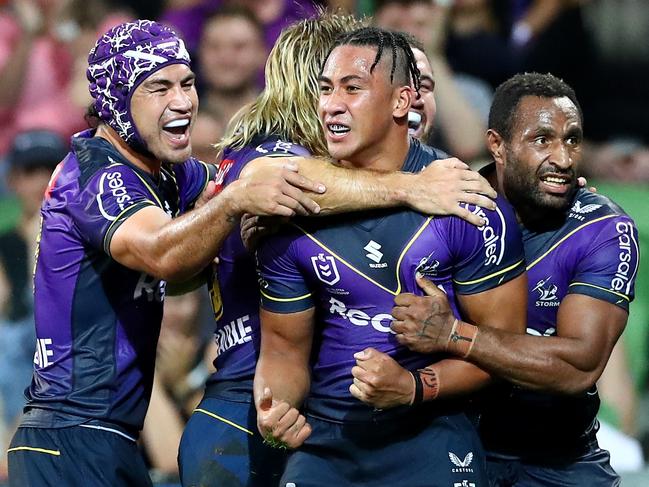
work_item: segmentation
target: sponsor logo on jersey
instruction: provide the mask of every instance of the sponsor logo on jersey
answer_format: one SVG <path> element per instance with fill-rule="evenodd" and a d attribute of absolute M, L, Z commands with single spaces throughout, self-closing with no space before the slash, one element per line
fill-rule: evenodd
<path fill-rule="evenodd" d="M 494 226 L 482 207 L 475 207 L 471 212 L 483 218 L 486 223 L 477 229 L 482 233 L 483 241 L 483 246 L 485 250 L 485 258 L 484 265 L 487 266 L 500 263 L 504 254 L 504 231 L 501 236 L 495 231 Z M 500 209 L 496 208 L 495 212 L 491 216 L 492 218 L 499 217 L 502 223 L 502 228 L 506 227 L 504 217 Z"/>
<path fill-rule="evenodd" d="M 421 258 L 415 270 L 415 271 L 427 277 L 436 277 L 438 272 L 438 268 L 440 264 L 439 260 L 433 259 L 432 260 L 433 252 L 426 257 Z"/>
<path fill-rule="evenodd" d="M 389 326 L 394 319 L 390 314 L 385 313 L 381 313 L 371 316 L 361 310 L 349 308 L 341 301 L 332 297 L 328 300 L 330 305 L 329 312 L 332 314 L 336 314 L 356 326 L 361 326 L 361 327 L 370 325 L 377 331 L 385 333 L 394 333 Z"/>
<path fill-rule="evenodd" d="M 216 330 L 215 335 L 215 340 L 217 347 L 217 353 L 222 353 L 236 345 L 240 345 L 244 343 L 252 341 L 252 327 L 245 324 L 250 320 L 249 314 L 232 321 L 221 328 Z"/>
<path fill-rule="evenodd" d="M 453 487 L 476 487 L 476 485 L 474 482 L 470 482 L 467 480 L 462 480 L 462 482 L 455 482 L 453 485 Z"/>
<path fill-rule="evenodd" d="M 538 307 L 557 307 L 561 304 L 559 298 L 557 295 L 558 287 L 550 282 L 552 276 L 549 276 L 544 279 L 539 280 L 536 285 L 532 290 L 538 292 L 539 296 L 535 304 Z"/>
<path fill-rule="evenodd" d="M 380 250 L 382 246 L 378 243 L 372 240 L 363 248 L 367 252 L 366 257 L 374 262 L 368 265 L 372 268 L 385 268 L 388 264 L 385 262 L 381 262 L 382 258 L 384 254 Z"/>
<path fill-rule="evenodd" d="M 163 302 L 166 289 L 166 281 L 158 279 L 145 273 L 141 273 L 133 295 L 133 299 L 136 300 L 144 296 L 148 302 L 156 301 L 157 302 Z"/>
<path fill-rule="evenodd" d="M 618 246 L 619 252 L 617 257 L 618 259 L 617 269 L 610 285 L 611 290 L 628 294 L 630 291 L 630 279 L 633 272 L 631 268 L 632 252 L 632 225 L 626 222 L 621 221 L 616 224 L 616 229 L 618 236 Z"/>
<path fill-rule="evenodd" d="M 36 343 L 36 348 L 34 357 L 33 361 L 35 365 L 39 368 L 44 368 L 52 364 L 54 362 L 50 358 L 54 353 L 49 346 L 52 345 L 52 338 L 37 338 Z"/>
<path fill-rule="evenodd" d="M 468 452 L 464 458 L 465 459 L 461 459 L 454 453 L 449 451 L 448 455 L 451 462 L 455 467 L 450 470 L 454 473 L 473 473 L 473 469 L 470 466 L 472 462 L 474 455 L 472 452 Z"/>
<path fill-rule="evenodd" d="M 593 212 L 603 206 L 600 204 L 587 204 L 582 206 L 581 202 L 577 200 L 570 210 L 569 217 L 581 221 L 585 220 L 585 215 Z"/>
<path fill-rule="evenodd" d="M 128 206 L 132 199 L 128 193 L 122 178 L 122 174 L 118 171 L 103 173 L 99 181 L 97 199 L 99 210 L 103 217 L 110 221 L 114 221 L 121 212 Z M 118 212 L 114 215 L 109 214 L 104 206 L 104 194 L 111 194 L 118 207 Z"/>
<path fill-rule="evenodd" d="M 312 264 L 317 278 L 326 284 L 333 285 L 339 281 L 340 277 L 334 257 L 328 255 L 326 256 L 322 253 L 320 253 L 316 256 L 311 257 Z"/>

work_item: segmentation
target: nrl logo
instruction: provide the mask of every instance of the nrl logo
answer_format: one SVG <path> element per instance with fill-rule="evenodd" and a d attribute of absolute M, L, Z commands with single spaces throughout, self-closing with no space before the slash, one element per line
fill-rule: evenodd
<path fill-rule="evenodd" d="M 335 261 L 334 257 L 330 256 L 326 256 L 322 253 L 320 253 L 316 256 L 311 257 L 312 264 L 316 275 L 319 280 L 329 285 L 333 285 L 339 281 L 340 277 Z"/>

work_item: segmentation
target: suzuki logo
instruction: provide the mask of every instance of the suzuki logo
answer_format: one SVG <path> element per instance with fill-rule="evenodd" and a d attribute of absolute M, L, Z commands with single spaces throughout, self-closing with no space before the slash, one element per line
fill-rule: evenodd
<path fill-rule="evenodd" d="M 366 257 L 378 264 L 381 260 L 384 254 L 378 249 L 381 249 L 381 245 L 376 242 L 372 240 L 363 248 L 367 251 Z"/>

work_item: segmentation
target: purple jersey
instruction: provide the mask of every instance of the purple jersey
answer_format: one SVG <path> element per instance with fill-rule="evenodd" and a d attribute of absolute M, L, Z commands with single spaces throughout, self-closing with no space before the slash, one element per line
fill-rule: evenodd
<path fill-rule="evenodd" d="M 431 218 L 410 210 L 396 210 L 299 220 L 288 230 L 267 240 L 258 252 L 263 308 L 279 313 L 294 313 L 315 307 L 317 318 L 311 388 L 307 404 L 309 412 L 334 420 L 366 420 L 372 409 L 351 396 L 348 389 L 352 382 L 351 369 L 355 364 L 353 354 L 370 346 L 387 353 L 409 370 L 425 367 L 436 359 L 430 355 L 414 353 L 399 344 L 390 328 L 395 296 L 404 291 L 422 295 L 414 279 L 418 271 L 447 293 L 455 315 L 459 316 L 457 295 L 484 292 L 519 275 L 525 270 L 520 232 L 512 209 L 500 198 L 495 212 L 469 206 L 469 210 L 484 215 L 489 223 L 478 228 L 457 217 Z M 417 172 L 432 159 L 437 159 L 437 154 L 413 140 L 403 171 Z"/>
<path fill-rule="evenodd" d="M 606 301 L 627 310 L 634 295 L 634 283 L 638 266 L 638 237 L 634 222 L 614 203 L 604 196 L 581 189 L 576 194 L 564 223 L 559 229 L 538 233 L 523 229 L 523 238 L 527 263 L 529 294 L 527 320 L 527 333 L 536 336 L 553 336 L 557 334 L 557 315 L 561 301 L 567 294 L 578 293 Z M 596 386 L 589 391 L 571 396 L 545 394 L 506 385 L 493 394 L 491 405 L 485 410 L 481 425 L 485 447 L 494 451 L 522 456 L 531 455 L 547 457 L 563 448 L 575 452 L 597 428 L 595 417 L 600 406 Z"/>
<path fill-rule="evenodd" d="M 244 392 L 250 392 L 259 350 L 259 295 L 254 260 L 244 247 L 237 227 L 226 239 L 219 254 L 219 262 L 216 274 L 210 285 L 210 289 L 216 321 L 215 339 L 218 350 L 217 357 L 214 362 L 216 371 L 209 380 L 209 383 L 231 381 L 229 388 Z M 301 146 L 283 140 L 276 136 L 256 138 L 250 145 L 238 150 L 226 149 L 219 169 L 224 186 L 238 179 L 243 168 L 251 161 L 257 158 L 267 156 L 309 156 L 308 150 Z"/>
<path fill-rule="evenodd" d="M 55 171 L 42 207 L 42 224 L 34 279 L 35 317 L 37 341 L 33 380 L 27 392 L 27 406 L 31 411 L 22 422 L 26 426 L 59 426 L 79 423 L 92 419 L 114 422 L 133 430 L 141 429 L 151 391 L 157 341 L 161 322 L 165 282 L 123 266 L 112 259 L 109 251 L 111 239 L 118 227 L 134 213 L 147 206 L 158 206 L 173 217 L 186 210 L 202 192 L 215 169 L 193 159 L 181 164 L 163 167 L 157 178 L 134 166 L 118 153 L 111 144 L 87 131 L 72 138 L 72 150 Z"/>

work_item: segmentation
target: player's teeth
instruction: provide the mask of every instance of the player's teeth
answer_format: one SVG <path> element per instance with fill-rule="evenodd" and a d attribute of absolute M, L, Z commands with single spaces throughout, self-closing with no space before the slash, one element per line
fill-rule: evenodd
<path fill-rule="evenodd" d="M 417 126 L 421 123 L 422 119 L 422 117 L 420 113 L 411 111 L 408 114 L 408 122 L 410 126 Z"/>
<path fill-rule="evenodd" d="M 337 133 L 341 132 L 345 132 L 349 131 L 349 128 L 345 126 L 341 125 L 330 125 L 330 130 Z"/>
<path fill-rule="evenodd" d="M 562 184 L 566 183 L 566 180 L 562 178 L 552 177 L 546 177 L 542 179 L 546 182 L 550 182 L 553 183 Z"/>
<path fill-rule="evenodd" d="M 170 122 L 164 125 L 164 128 L 168 128 L 183 127 L 188 125 L 190 120 L 186 119 L 178 119 Z"/>

